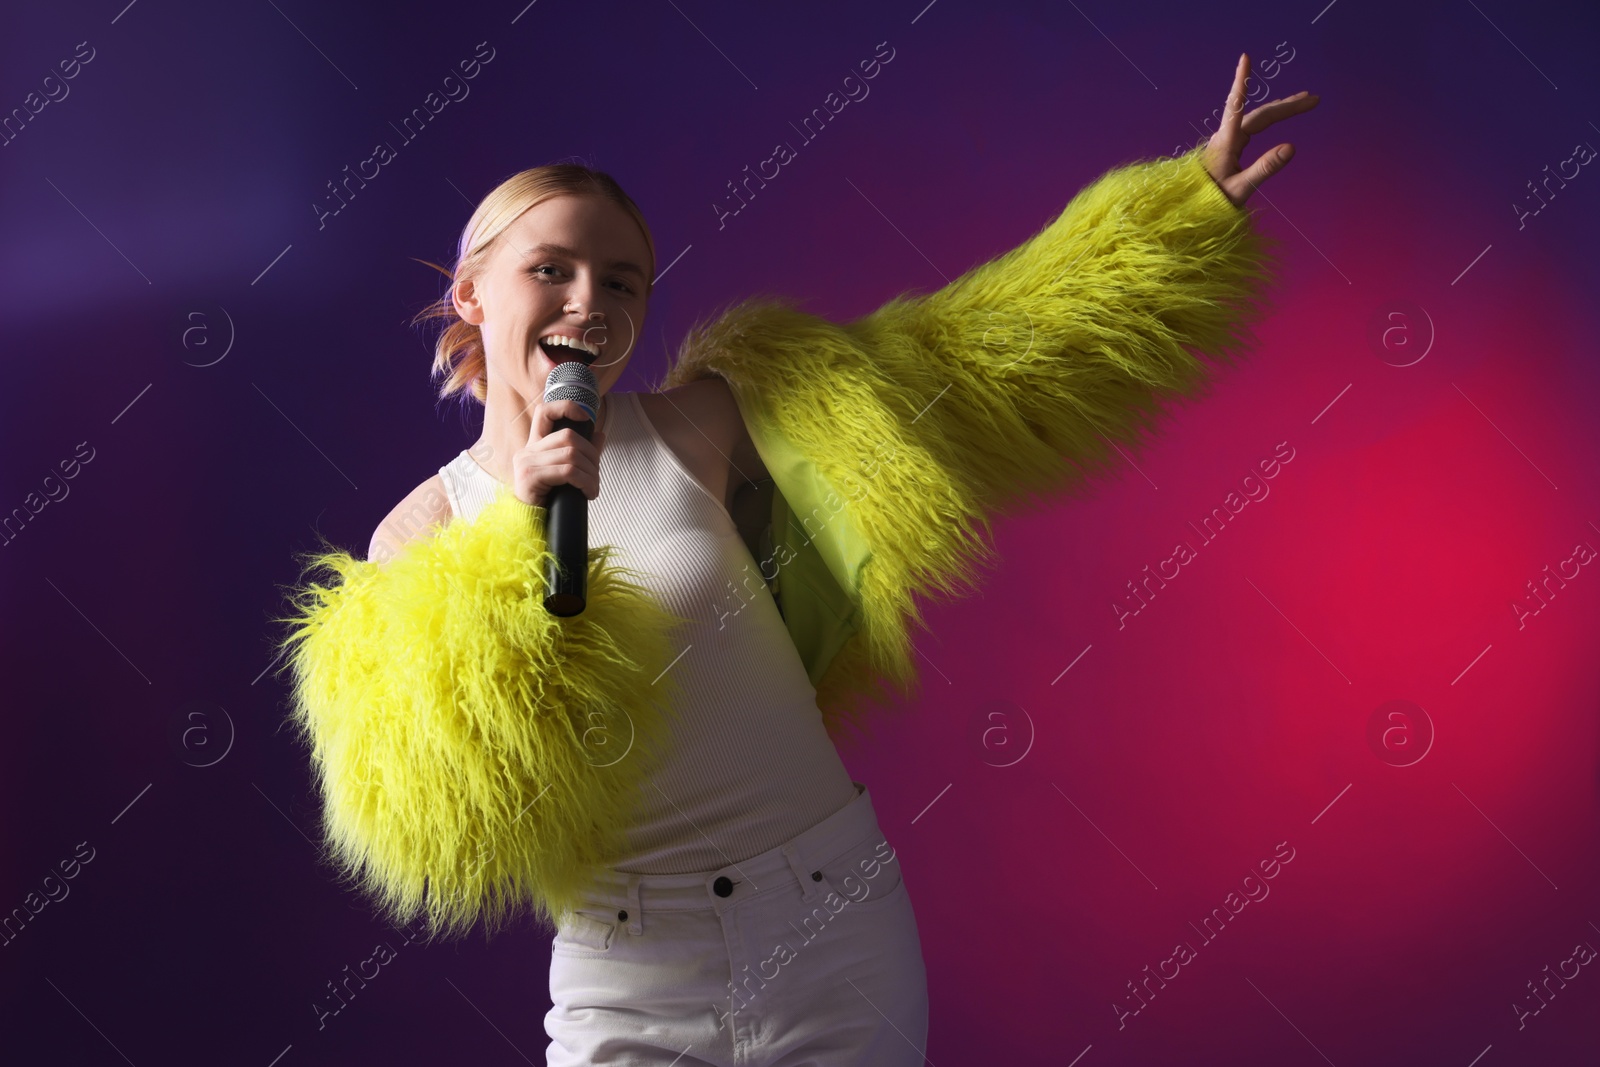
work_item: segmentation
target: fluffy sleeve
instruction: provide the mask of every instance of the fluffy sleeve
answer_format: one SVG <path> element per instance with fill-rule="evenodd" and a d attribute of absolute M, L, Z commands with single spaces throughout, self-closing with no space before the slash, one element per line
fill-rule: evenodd
<path fill-rule="evenodd" d="M 576 904 L 594 867 L 617 857 L 625 846 L 624 829 L 645 769 L 666 738 L 666 718 L 678 694 L 670 673 L 673 616 L 613 562 L 609 545 L 590 549 L 587 610 L 571 618 L 552 617 L 542 606 L 546 559 L 542 509 L 526 505 L 502 485 L 496 499 L 471 523 L 456 521 L 411 544 L 383 566 L 334 550 L 312 554 L 292 598 L 294 610 L 279 647 L 291 651 L 293 724 L 309 747 L 321 804 L 324 858 L 397 924 L 424 918 L 430 935 L 456 935 L 483 919 L 486 934 L 526 909 L 549 921 Z"/>
<path fill-rule="evenodd" d="M 1226 366 L 1247 345 L 1272 268 L 1270 242 L 1208 175 L 1199 146 L 1182 156 L 1111 169 L 1075 195 L 1059 216 L 1025 243 L 928 296 L 901 295 L 862 319 L 839 325 L 767 298 L 744 301 L 688 333 L 663 384 L 668 388 L 715 374 L 726 379 L 775 479 L 856 607 L 855 633 L 836 657 L 820 690 L 837 706 L 868 690 L 876 698 L 910 695 L 915 679 L 909 625 L 922 623 L 915 598 L 976 587 L 979 566 L 992 560 L 990 516 L 1077 490 L 1115 462 L 1109 443 L 1139 444 L 1141 432 L 1158 429 L 1163 401 L 1206 391 L 1214 372 L 1200 355 Z"/>
<path fill-rule="evenodd" d="M 1263 289 L 1275 271 L 1273 241 L 1253 226 L 1250 214 L 1232 204 L 1207 172 L 1201 147 L 1182 155 L 1111 169 L 1075 195 L 1057 218 L 1023 245 L 971 271 L 928 297 L 898 297 L 845 329 L 881 378 L 880 395 L 906 418 L 910 440 L 933 452 L 983 510 L 1003 511 L 1037 497 L 1069 491 L 1118 462 L 1110 442 L 1137 446 L 1162 423 L 1162 400 L 1199 397 L 1251 342 L 1251 327 L 1264 311 Z"/>

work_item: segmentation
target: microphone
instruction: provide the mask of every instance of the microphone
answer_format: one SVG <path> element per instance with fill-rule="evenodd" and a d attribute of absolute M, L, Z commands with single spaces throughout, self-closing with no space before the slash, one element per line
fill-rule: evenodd
<path fill-rule="evenodd" d="M 587 499 L 582 490 L 569 484 L 551 487 L 546 497 L 546 543 L 555 558 L 547 567 L 544 607 L 551 614 L 561 618 L 579 615 L 586 606 L 587 552 Z M 543 393 L 543 403 L 571 400 L 580 405 L 590 416 L 587 420 L 556 418 L 552 424 L 552 432 L 571 427 L 588 441 L 592 439 L 600 398 L 597 378 L 587 364 L 573 360 L 559 363 L 548 374 Z"/>

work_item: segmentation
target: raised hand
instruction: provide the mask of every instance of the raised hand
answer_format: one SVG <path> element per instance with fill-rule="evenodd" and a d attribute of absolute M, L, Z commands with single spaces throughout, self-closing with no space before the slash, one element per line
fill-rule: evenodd
<path fill-rule="evenodd" d="M 1218 130 L 1210 138 L 1205 151 L 1206 168 L 1235 207 L 1242 207 L 1252 192 L 1268 178 L 1283 168 L 1294 154 L 1293 145 L 1283 142 L 1262 155 L 1248 169 L 1241 169 L 1240 158 L 1252 135 L 1261 132 L 1276 122 L 1314 108 L 1321 97 L 1304 90 L 1288 98 L 1270 101 L 1241 116 L 1246 97 L 1246 84 L 1251 69 L 1248 54 L 1241 54 L 1233 83 Z"/>

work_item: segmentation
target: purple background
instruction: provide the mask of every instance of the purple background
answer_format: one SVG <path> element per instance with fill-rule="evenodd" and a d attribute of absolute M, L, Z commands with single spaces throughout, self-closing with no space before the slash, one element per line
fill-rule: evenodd
<path fill-rule="evenodd" d="M 476 436 L 476 415 L 433 399 L 430 332 L 406 325 L 443 281 L 410 257 L 446 262 L 475 200 L 515 170 L 576 155 L 618 177 L 651 220 L 665 274 L 623 389 L 647 389 L 692 321 L 752 292 L 788 293 L 819 314 L 849 319 L 905 289 L 927 290 L 1024 240 L 1106 168 L 1192 145 L 1227 94 L 1238 53 L 1280 58 L 1270 97 L 1319 91 L 1320 107 L 1258 137 L 1245 156 L 1290 140 L 1299 153 L 1248 205 L 1287 254 L 1257 355 L 1087 499 L 1005 522 L 996 531 L 1004 558 L 983 595 L 930 610 L 923 695 L 844 754 L 898 848 L 925 940 L 933 1063 L 1592 1064 L 1600 968 L 1585 966 L 1520 1028 L 1513 1005 L 1582 943 L 1600 946 L 1599 580 L 1590 565 L 1537 601 L 1529 584 L 1600 538 L 1595 425 L 1600 179 L 1586 166 L 1538 212 L 1527 185 L 1599 138 L 1595 10 L 1574 5 L 990 4 L 625 5 L 173 5 L 113 3 L 19 8 L 0 42 L 0 112 L 10 113 L 86 40 L 95 56 L 0 152 L 6 370 L 0 509 L 59 495 L 1 544 L 7 698 L 0 908 L 9 914 L 87 841 L 71 891 L 2 944 L 7 1063 L 543 1063 L 547 936 L 534 929 L 442 947 L 408 946 L 314 864 L 310 768 L 285 727 L 285 679 L 268 672 L 281 588 L 318 532 L 358 552 L 392 504 Z M 884 40 L 895 58 L 749 206 L 719 229 L 712 204 Z M 496 56 L 410 145 L 390 129 L 484 40 Z M 1190 530 L 1283 441 L 1295 455 L 1211 544 Z M 1283 841 L 1295 856 L 1212 943 L 1192 932 Z M 312 204 L 383 139 L 398 156 L 320 230 Z M 400 955 L 319 1030 L 313 1004 L 383 940 Z M 1184 538 L 1199 555 L 1119 628 L 1117 603 Z M 1140 1012 L 1128 986 L 1183 939 L 1199 952 Z M 1391 699 L 1421 707 L 1374 742 L 1368 727 Z M 75 479 L 50 479 L 84 441 Z"/>

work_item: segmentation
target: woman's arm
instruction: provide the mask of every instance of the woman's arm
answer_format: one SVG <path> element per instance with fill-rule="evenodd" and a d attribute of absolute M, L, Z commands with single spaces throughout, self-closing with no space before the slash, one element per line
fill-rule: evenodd
<path fill-rule="evenodd" d="M 667 388 L 714 375 L 726 380 L 776 487 L 773 532 L 779 549 L 764 572 L 781 593 L 786 618 L 830 722 L 859 719 L 857 693 L 910 694 L 916 674 L 909 636 L 922 596 L 955 594 L 978 585 L 978 567 L 994 560 L 988 534 L 991 515 L 1035 495 L 1068 492 L 1110 460 L 1107 438 L 1128 441 L 1158 418 L 1161 398 L 1200 391 L 1207 372 L 1194 350 L 1224 360 L 1245 342 L 1269 268 L 1266 240 L 1208 174 L 1198 148 L 1177 159 L 1111 170 L 1074 197 L 1059 217 L 1028 242 L 928 297 L 899 297 L 861 320 L 842 326 L 770 299 L 746 301 L 690 331 L 664 381 Z"/>
<path fill-rule="evenodd" d="M 1251 135 L 1318 102 L 1306 93 L 1241 114 L 1249 58 L 1241 57 L 1224 120 L 1210 142 L 1175 158 L 1110 169 L 1072 198 L 1058 217 L 1026 243 L 929 296 L 900 296 L 869 316 L 842 326 L 773 300 L 748 300 L 690 331 L 664 381 L 666 388 L 714 375 L 726 380 L 776 487 L 770 581 L 782 592 L 786 617 L 830 722 L 858 719 L 860 695 L 910 695 L 916 674 L 909 637 L 921 597 L 961 593 L 977 585 L 979 565 L 993 561 L 989 517 L 1035 496 L 1071 491 L 1111 462 L 1114 439 L 1131 444 L 1160 420 L 1163 400 L 1203 393 L 1213 370 L 1200 356 L 1225 364 L 1247 347 L 1274 266 L 1273 243 L 1240 208 L 1252 190 L 1286 163 L 1289 145 L 1281 145 L 1241 171 L 1238 156 Z"/>
<path fill-rule="evenodd" d="M 1214 376 L 1199 354 L 1224 365 L 1248 345 L 1266 282 L 1275 270 L 1274 243 L 1254 227 L 1243 205 L 1258 187 L 1287 164 L 1294 146 L 1280 143 L 1243 169 L 1240 159 L 1252 136 L 1317 106 L 1320 97 L 1305 91 L 1243 113 L 1251 60 L 1241 53 L 1217 132 L 1184 155 L 1112 169 L 1077 194 L 1056 220 L 1025 244 L 926 298 L 900 297 L 847 328 L 887 376 L 908 393 L 928 397 L 912 420 L 925 425 L 916 434 L 991 509 L 1031 493 L 1059 490 L 1108 465 L 1112 440 L 1136 445 L 1141 431 L 1157 429 L 1163 399 L 1202 394 Z"/>
<path fill-rule="evenodd" d="M 375 530 L 369 544 L 367 559 L 381 565 L 398 555 L 412 541 L 433 532 L 435 527 L 444 525 L 451 520 L 452 513 L 441 475 L 435 474 L 420 484 L 396 505 Z"/>
<path fill-rule="evenodd" d="M 310 556 L 281 645 L 291 652 L 293 723 L 310 750 L 320 799 L 325 856 L 346 880 L 374 898 L 392 924 L 424 917 L 432 934 L 463 933 L 480 917 L 491 930 L 527 906 L 546 919 L 576 904 L 593 867 L 622 853 L 626 820 L 651 755 L 665 742 L 664 713 L 672 704 L 675 680 L 663 671 L 678 650 L 668 647 L 674 617 L 628 579 L 603 547 L 591 549 L 587 610 L 571 619 L 552 616 L 542 606 L 548 552 L 543 539 L 543 509 L 526 505 L 504 488 L 473 522 L 456 522 L 406 544 L 381 566 L 334 549 Z"/>
<path fill-rule="evenodd" d="M 843 329 L 883 382 L 882 394 L 898 404 L 908 438 L 929 451 L 989 510 L 1002 509 L 1029 495 L 1059 492 L 1112 464 L 1111 441 L 1136 444 L 1141 431 L 1157 429 L 1163 399 L 1202 394 L 1213 376 L 1200 353 L 1225 366 L 1249 344 L 1249 327 L 1262 312 L 1261 293 L 1273 269 L 1267 240 L 1210 176 L 1199 147 L 1184 156 L 1112 169 L 1078 193 L 1050 225 L 1019 247 L 926 297 L 901 296 Z"/>
<path fill-rule="evenodd" d="M 1201 394 L 1212 377 L 1199 352 L 1224 365 L 1249 344 L 1251 323 L 1263 313 L 1262 291 L 1273 270 L 1269 240 L 1212 180 L 1199 146 L 1182 156 L 1112 169 L 1078 193 L 1055 220 L 1029 241 L 928 296 L 901 295 L 866 317 L 841 326 L 773 302 L 747 301 L 690 334 L 665 382 L 670 386 L 714 374 L 728 379 L 747 423 L 770 423 L 788 440 L 814 439 L 818 448 L 850 449 L 858 481 L 874 474 L 887 455 L 926 454 L 973 510 L 992 513 L 1032 495 L 1063 492 L 1112 462 L 1110 441 L 1137 443 L 1139 432 L 1157 427 L 1163 399 Z M 850 471 L 831 471 L 829 481 L 845 492 Z"/>
<path fill-rule="evenodd" d="M 1201 354 L 1225 365 L 1248 344 L 1265 284 L 1275 268 L 1273 242 L 1255 228 L 1242 205 L 1259 186 L 1287 164 L 1293 145 L 1279 144 L 1243 169 L 1240 157 L 1253 135 L 1316 106 L 1320 98 L 1305 92 L 1243 112 L 1251 61 L 1241 54 L 1217 132 L 1186 154 L 1112 169 L 1080 191 L 1050 225 L 1021 246 L 926 297 L 904 295 L 842 329 L 748 302 L 687 339 L 668 386 L 733 369 L 768 390 L 794 386 L 783 372 L 716 351 L 721 346 L 768 346 L 751 360 L 795 359 L 801 375 L 868 380 L 876 419 L 888 412 L 897 426 L 873 451 L 895 451 L 899 440 L 927 449 L 990 511 L 1036 492 L 1059 492 L 1109 464 L 1112 440 L 1133 444 L 1160 421 L 1162 399 L 1201 394 L 1213 377 Z M 845 414 L 861 405 L 841 395 L 832 410 Z M 777 353 L 786 330 L 801 351 Z"/>

